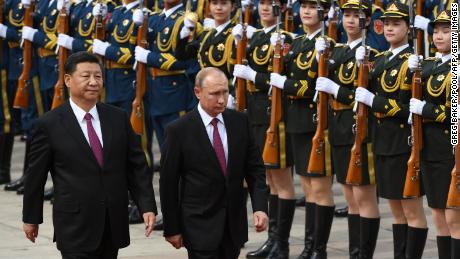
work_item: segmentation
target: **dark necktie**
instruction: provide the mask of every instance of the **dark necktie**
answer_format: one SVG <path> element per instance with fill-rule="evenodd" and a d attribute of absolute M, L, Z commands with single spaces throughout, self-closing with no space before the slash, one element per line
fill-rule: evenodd
<path fill-rule="evenodd" d="M 220 165 L 224 175 L 225 177 L 227 173 L 227 166 L 226 164 L 225 153 L 223 145 L 218 129 L 217 124 L 218 126 L 218 120 L 219 119 L 215 118 L 211 121 L 211 123 L 213 127 L 213 146 Z"/>
<path fill-rule="evenodd" d="M 102 146 L 96 133 L 92 125 L 91 119 L 92 117 L 90 113 L 86 113 L 84 117 L 86 121 L 87 127 L 87 131 L 90 145 L 94 155 L 97 161 L 101 168 L 103 167 L 103 151 Z"/>
<path fill-rule="evenodd" d="M 390 61 L 390 57 L 394 54 L 390 51 L 386 51 L 384 55 L 385 57 L 385 63 L 389 62 Z"/>

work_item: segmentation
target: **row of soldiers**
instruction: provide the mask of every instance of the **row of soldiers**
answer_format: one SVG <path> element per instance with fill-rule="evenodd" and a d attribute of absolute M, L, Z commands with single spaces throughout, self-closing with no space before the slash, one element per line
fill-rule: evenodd
<path fill-rule="evenodd" d="M 249 1 L 221 0 L 178 0 L 148 1 L 124 0 L 121 4 L 114 1 L 20 0 L 7 0 L 1 9 L 0 32 L 2 50 L 1 69 L 2 133 L 0 137 L 0 183 L 8 182 L 13 141 L 14 119 L 21 121 L 22 129 L 29 135 L 34 119 L 53 107 L 53 99 L 63 87 L 59 80 L 60 55 L 64 52 L 88 51 L 99 55 L 105 66 L 105 85 L 103 101 L 121 108 L 134 117 L 141 117 L 142 126 L 136 125 L 148 160 L 152 163 L 151 143 L 154 131 L 161 147 L 166 125 L 196 106 L 193 90 L 194 76 L 200 67 L 214 66 L 220 69 L 228 76 L 231 93 L 228 107 L 247 112 L 266 165 L 267 181 L 270 187 L 268 239 L 258 250 L 248 253 L 247 258 L 289 258 L 289 238 L 295 207 L 292 171 L 299 175 L 305 196 L 305 247 L 299 258 L 327 258 L 326 250 L 335 207 L 331 186 L 334 173 L 342 187 L 348 206 L 349 258 L 373 258 L 380 222 L 377 196 L 388 199 L 393 216 L 394 258 L 421 258 L 428 230 L 422 204 L 422 194 L 426 194 L 436 227 L 439 258 L 458 258 L 460 253 L 460 211 L 445 209 L 454 161 L 450 144 L 450 9 L 452 1 L 387 2 L 306 0 L 290 1 L 269 0 Z M 419 155 L 418 171 L 414 178 L 421 190 L 409 199 L 404 194 L 408 159 L 412 151 L 407 142 L 412 127 L 407 121 L 410 113 L 423 119 L 423 148 Z M 423 96 L 411 99 L 412 74 L 420 68 L 422 62 Z M 409 44 L 412 28 L 425 32 L 423 43 Z M 361 158 L 353 163 L 358 169 L 359 181 L 351 180 L 350 159 Z M 27 92 L 29 96 L 28 106 L 21 104 L 17 98 Z M 413 53 L 412 46 L 422 51 L 427 58 L 423 61 Z M 360 79 L 361 67 L 368 67 L 368 78 Z M 20 179 L 4 187 L 12 189 L 23 184 Z M 16 116 L 13 107 L 21 107 L 21 117 Z M 27 164 L 28 141 L 26 142 L 25 168 Z M 27 45 L 32 46 L 31 55 L 26 54 Z M 144 90 L 139 91 L 142 82 L 148 82 Z M 416 17 L 409 9 L 418 8 Z M 133 107 L 133 99 L 142 100 Z M 148 72 L 139 77 L 141 69 Z M 361 141 L 356 144 L 360 132 Z"/>

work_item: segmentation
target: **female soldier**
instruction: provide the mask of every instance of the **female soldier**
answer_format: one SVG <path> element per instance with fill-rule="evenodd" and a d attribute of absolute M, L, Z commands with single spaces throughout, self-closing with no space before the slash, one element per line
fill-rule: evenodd
<path fill-rule="evenodd" d="M 295 172 L 300 175 L 301 182 L 306 198 L 305 239 L 305 247 L 299 258 L 326 258 L 326 248 L 332 222 L 334 210 L 333 194 L 331 190 L 332 178 L 330 171 L 315 175 L 307 173 L 309 156 L 312 146 L 312 140 L 316 127 L 313 122 L 313 117 L 316 109 L 313 99 L 315 91 L 314 87 L 317 76 L 317 63 L 315 57 L 315 41 L 321 34 L 323 21 L 319 19 L 316 0 L 301 0 L 300 16 L 307 33 L 294 39 L 290 50 L 284 59 L 285 72 L 286 76 L 275 73 L 271 73 L 270 84 L 283 90 L 287 100 L 286 121 L 286 130 L 289 134 L 294 158 Z M 329 0 L 320 2 L 324 10 L 329 8 Z"/>
<path fill-rule="evenodd" d="M 262 154 L 265 144 L 266 134 L 269 124 L 270 117 L 267 111 L 272 104 L 268 96 L 270 85 L 270 73 L 273 69 L 274 46 L 278 37 L 277 26 L 283 26 L 277 22 L 278 17 L 274 16 L 272 0 L 260 0 L 258 3 L 258 8 L 259 15 L 263 28 L 247 35 L 250 40 L 246 56 L 249 65 L 235 65 L 233 75 L 247 80 L 247 111 L 260 149 Z M 269 210 L 269 236 L 267 241 L 258 249 L 247 254 L 247 258 L 287 258 L 289 255 L 289 246 L 288 241 L 295 208 L 294 191 L 291 172 L 292 158 L 288 147 L 284 152 L 280 149 L 280 157 L 286 157 L 284 163 L 280 163 L 280 167 L 267 166 L 266 175 L 267 180 L 270 187 Z M 284 39 L 284 48 L 288 48 L 292 40 L 290 33 L 282 31 L 282 36 Z M 242 34 L 242 29 L 241 25 L 237 25 L 232 29 L 236 39 L 240 39 Z M 287 140 L 285 131 L 281 131 L 278 138 L 283 138 Z M 278 0 L 277 4 L 281 4 Z M 283 8 L 285 3 L 283 0 Z"/>
<path fill-rule="evenodd" d="M 316 84 L 316 90 L 331 94 L 335 99 L 330 99 L 328 124 L 329 140 L 331 145 L 332 165 L 338 182 L 342 184 L 342 190 L 347 201 L 348 207 L 349 247 L 350 258 L 372 258 L 376 243 L 380 221 L 376 195 L 375 177 L 368 165 L 372 163 L 371 150 L 367 151 L 368 144 L 364 144 L 362 148 L 362 182 L 358 185 L 348 185 L 346 181 L 352 146 L 354 141 L 353 131 L 354 115 L 352 108 L 354 101 L 354 92 L 358 79 L 358 66 L 355 59 L 356 49 L 363 44 L 362 31 L 360 27 L 360 21 L 359 0 L 349 0 L 342 5 L 343 15 L 342 24 L 347 34 L 348 44 L 336 44 L 333 50 L 329 67 L 330 79 L 325 77 L 318 77 Z M 361 6 L 367 27 L 369 25 L 371 12 L 368 1 L 364 1 Z M 320 52 L 326 49 L 325 40 L 321 38 L 316 41 L 316 51 Z M 370 60 L 373 60 L 377 51 L 372 49 Z"/>
<path fill-rule="evenodd" d="M 394 258 L 421 258 L 428 232 L 426 218 L 424 214 L 422 197 L 404 200 L 402 196 L 407 170 L 407 162 L 410 155 L 410 148 L 408 144 L 408 138 L 410 134 L 410 126 L 406 123 L 409 115 L 409 101 L 411 94 L 410 86 L 405 80 L 408 76 L 407 57 L 413 52 L 408 43 L 409 23 L 408 6 L 394 1 L 388 7 L 382 17 L 384 21 L 384 34 L 386 39 L 390 44 L 390 50 L 378 55 L 369 76 L 370 80 L 371 91 L 361 87 L 357 88 L 355 97 L 356 101 L 363 103 L 370 107 L 376 118 L 376 122 L 373 126 L 373 145 L 376 180 L 380 197 L 388 199 L 393 218 Z M 364 56 L 365 47 L 360 47 L 356 53 L 356 59 L 361 62 Z"/>
<path fill-rule="evenodd" d="M 424 61 L 422 67 L 423 101 L 414 98 L 410 99 L 410 112 L 423 116 L 423 147 L 421 155 L 421 165 L 422 177 L 429 207 L 432 209 L 432 215 L 437 231 L 438 254 L 440 259 L 460 258 L 460 211 L 446 208 L 447 197 L 451 180 L 451 174 L 454 164 L 454 158 L 450 141 L 450 115 L 451 61 L 451 22 L 450 11 L 442 11 L 434 21 L 434 30 L 433 39 L 438 52 L 442 53 L 442 58 L 429 58 Z M 409 69 L 414 70 L 419 66 L 419 58 L 415 55 L 410 55 L 408 63 Z"/>

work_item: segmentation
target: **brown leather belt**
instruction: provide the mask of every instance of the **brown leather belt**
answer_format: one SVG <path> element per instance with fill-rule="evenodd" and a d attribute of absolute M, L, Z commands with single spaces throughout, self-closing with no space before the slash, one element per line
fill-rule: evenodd
<path fill-rule="evenodd" d="M 387 116 L 383 113 L 378 112 L 374 112 L 374 116 L 379 119 L 386 118 Z"/>
<path fill-rule="evenodd" d="M 287 98 L 290 100 L 298 100 L 307 99 L 307 97 L 301 96 L 288 95 Z"/>
<path fill-rule="evenodd" d="M 38 51 L 38 56 L 42 58 L 52 56 L 56 56 L 56 53 L 54 51 L 47 49 L 43 48 L 39 48 Z"/>
<path fill-rule="evenodd" d="M 16 42 L 8 42 L 9 49 L 10 48 L 16 48 L 20 47 L 20 44 Z"/>
<path fill-rule="evenodd" d="M 132 69 L 133 67 L 133 65 L 131 64 L 122 64 L 112 61 L 107 60 L 106 63 L 106 69 Z"/>
<path fill-rule="evenodd" d="M 176 75 L 185 74 L 185 70 L 176 70 L 172 71 L 168 70 L 164 70 L 155 68 L 150 68 L 150 73 L 153 78 L 159 77 L 166 76 Z"/>
<path fill-rule="evenodd" d="M 337 101 L 331 98 L 329 100 L 329 104 L 331 108 L 335 111 L 346 110 L 350 110 L 354 107 L 352 105 L 344 104 Z"/>

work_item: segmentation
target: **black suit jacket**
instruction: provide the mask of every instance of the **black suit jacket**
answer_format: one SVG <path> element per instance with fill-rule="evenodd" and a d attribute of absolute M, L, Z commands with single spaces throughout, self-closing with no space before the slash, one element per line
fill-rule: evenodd
<path fill-rule="evenodd" d="M 164 236 L 170 236 L 182 233 L 185 247 L 197 250 L 217 250 L 223 237 L 225 225 L 228 224 L 230 234 L 235 245 L 239 247 L 247 240 L 247 215 L 243 189 L 243 179 L 247 181 L 252 200 L 253 211 L 266 211 L 268 190 L 265 181 L 265 171 L 259 150 L 255 142 L 247 116 L 231 110 L 227 110 L 222 114 L 227 133 L 228 151 L 227 176 L 224 175 L 197 108 L 169 125 L 166 131 L 166 137 L 162 153 L 160 177 L 160 192 L 164 226 Z"/>
<path fill-rule="evenodd" d="M 100 119 L 103 143 L 104 167 L 100 167 L 80 127 L 68 101 L 58 108 L 47 113 L 36 121 L 31 142 L 29 158 L 30 163 L 26 173 L 25 188 L 23 204 L 23 222 L 33 224 L 39 224 L 43 222 L 43 191 L 49 170 L 52 174 L 55 197 L 53 211 L 53 219 L 55 238 L 59 250 L 68 252 L 73 251 L 88 251 L 95 250 L 101 242 L 105 225 L 106 212 L 109 216 L 112 239 L 117 247 L 125 247 L 129 245 L 129 229 L 127 208 L 128 204 L 128 189 L 139 206 L 141 213 L 148 212 L 156 212 L 155 199 L 151 180 L 148 173 L 146 160 L 137 136 L 133 132 L 127 116 L 125 112 L 115 107 L 103 104 L 97 104 L 97 108 Z"/>

